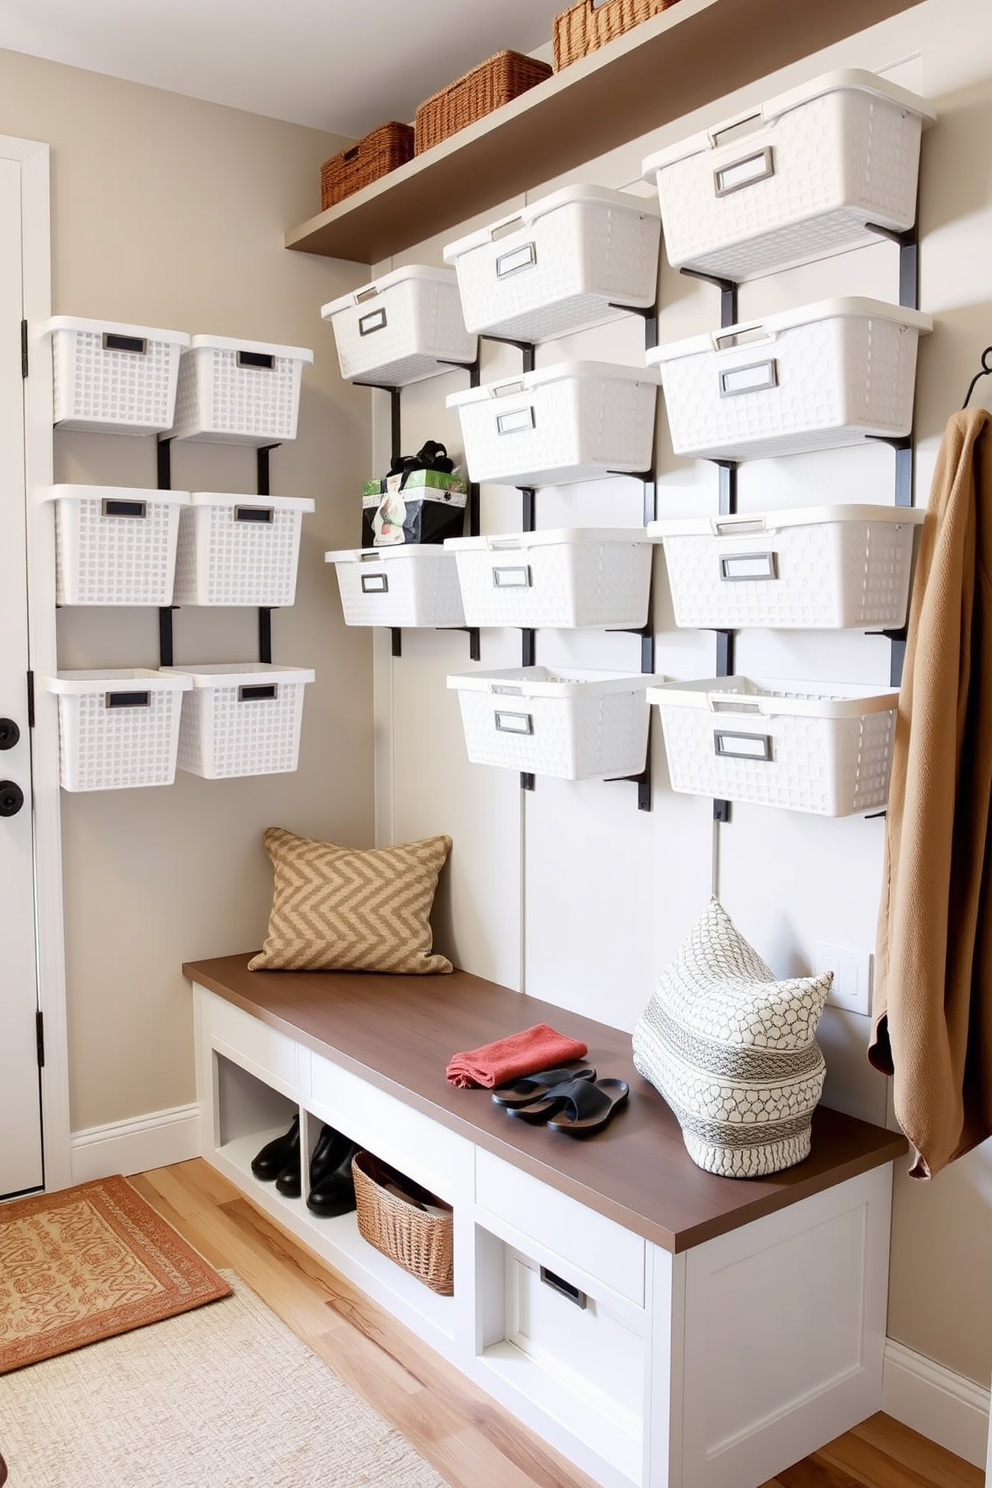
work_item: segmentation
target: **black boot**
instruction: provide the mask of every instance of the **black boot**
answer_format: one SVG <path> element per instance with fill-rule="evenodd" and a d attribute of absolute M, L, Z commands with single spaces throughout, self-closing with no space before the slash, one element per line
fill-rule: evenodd
<path fill-rule="evenodd" d="M 356 1203 L 351 1163 L 354 1156 L 360 1149 L 359 1144 L 325 1126 L 320 1139 L 328 1132 L 332 1133 L 317 1165 L 316 1158 L 322 1141 L 315 1150 L 311 1173 L 311 1184 L 306 1203 L 311 1212 L 324 1217 L 338 1216 L 354 1210 Z"/>
<path fill-rule="evenodd" d="M 288 1131 L 265 1145 L 251 1161 L 251 1171 L 259 1179 L 266 1182 L 276 1180 L 299 1150 L 299 1116 L 295 1115 Z"/>

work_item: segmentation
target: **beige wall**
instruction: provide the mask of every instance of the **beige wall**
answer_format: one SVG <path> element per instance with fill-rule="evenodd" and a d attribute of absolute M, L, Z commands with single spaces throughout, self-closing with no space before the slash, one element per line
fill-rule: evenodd
<path fill-rule="evenodd" d="M 263 938 L 272 883 L 260 833 L 270 823 L 356 845 L 370 844 L 373 827 L 370 633 L 345 629 L 325 550 L 359 542 L 359 488 L 369 455 L 369 395 L 341 383 L 331 331 L 319 318 L 320 305 L 368 276 L 359 266 L 286 252 L 283 231 L 319 210 L 319 164 L 343 143 L 337 137 L 0 51 L 0 132 L 52 145 L 54 312 L 310 347 L 316 364 L 304 373 L 298 439 L 271 454 L 272 494 L 312 497 L 318 509 L 304 521 L 297 604 L 273 615 L 273 659 L 315 668 L 318 681 L 307 689 L 299 770 L 295 774 L 211 782 L 180 772 L 173 787 L 62 796 L 72 1129 L 76 1131 L 185 1104 L 194 1099 L 190 989 L 179 971 L 183 960 L 249 949 Z M 157 665 L 157 611 L 63 609 L 58 618 L 60 667 Z M 55 480 L 155 486 L 157 457 L 154 438 L 55 433 Z M 175 616 L 175 661 L 257 660 L 256 612 L 185 610 Z M 255 452 L 230 446 L 175 446 L 172 483 L 179 489 L 255 491 Z"/>

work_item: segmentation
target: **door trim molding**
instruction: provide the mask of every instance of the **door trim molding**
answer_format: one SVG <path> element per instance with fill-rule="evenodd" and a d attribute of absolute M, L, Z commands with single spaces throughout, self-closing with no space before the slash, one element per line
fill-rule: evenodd
<path fill-rule="evenodd" d="M 29 656 L 35 678 L 35 725 L 32 737 L 32 782 L 34 806 L 39 999 L 45 1026 L 45 1064 L 41 1072 L 45 1189 L 59 1189 L 71 1183 L 70 1133 L 57 708 L 56 698 L 38 685 L 38 679 L 57 670 L 54 537 L 50 511 L 38 503 L 37 492 L 53 482 L 53 403 L 50 341 L 43 329 L 52 312 L 51 263 L 50 155 L 48 144 L 0 135 L 0 155 L 21 165 L 23 313 L 28 323 L 29 374 L 24 384 Z"/>

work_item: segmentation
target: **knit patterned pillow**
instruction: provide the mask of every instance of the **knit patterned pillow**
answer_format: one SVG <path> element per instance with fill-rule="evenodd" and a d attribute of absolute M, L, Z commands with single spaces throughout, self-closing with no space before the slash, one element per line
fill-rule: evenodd
<path fill-rule="evenodd" d="M 832 973 L 776 981 L 770 969 L 742 937 L 719 902 L 714 898 L 672 963 L 660 977 L 654 993 L 632 1036 L 635 1068 L 658 1089 L 677 1116 L 689 1155 L 699 1167 L 724 1176 L 749 1177 L 772 1173 L 800 1162 L 809 1153 L 811 1115 L 822 1091 L 826 1065 L 814 1035 L 832 980 Z"/>
<path fill-rule="evenodd" d="M 274 894 L 267 935 L 262 951 L 250 960 L 248 969 L 319 970 L 362 970 L 386 973 L 449 973 L 453 966 L 442 954 L 432 954 L 432 933 L 429 919 L 439 875 L 451 846 L 451 838 L 440 836 L 388 848 L 355 850 L 294 835 L 282 828 L 267 828 L 263 839 L 274 868 Z"/>

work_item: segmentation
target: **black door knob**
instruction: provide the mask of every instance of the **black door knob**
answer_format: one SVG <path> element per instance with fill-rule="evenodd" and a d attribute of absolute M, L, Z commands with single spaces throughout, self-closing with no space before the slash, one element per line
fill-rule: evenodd
<path fill-rule="evenodd" d="M 24 797 L 23 792 L 17 784 L 11 781 L 0 781 L 0 817 L 10 817 L 16 814 L 24 804 Z"/>
<path fill-rule="evenodd" d="M 20 738 L 20 730 L 16 722 L 9 718 L 0 718 L 0 751 L 7 750 L 14 747 Z"/>

